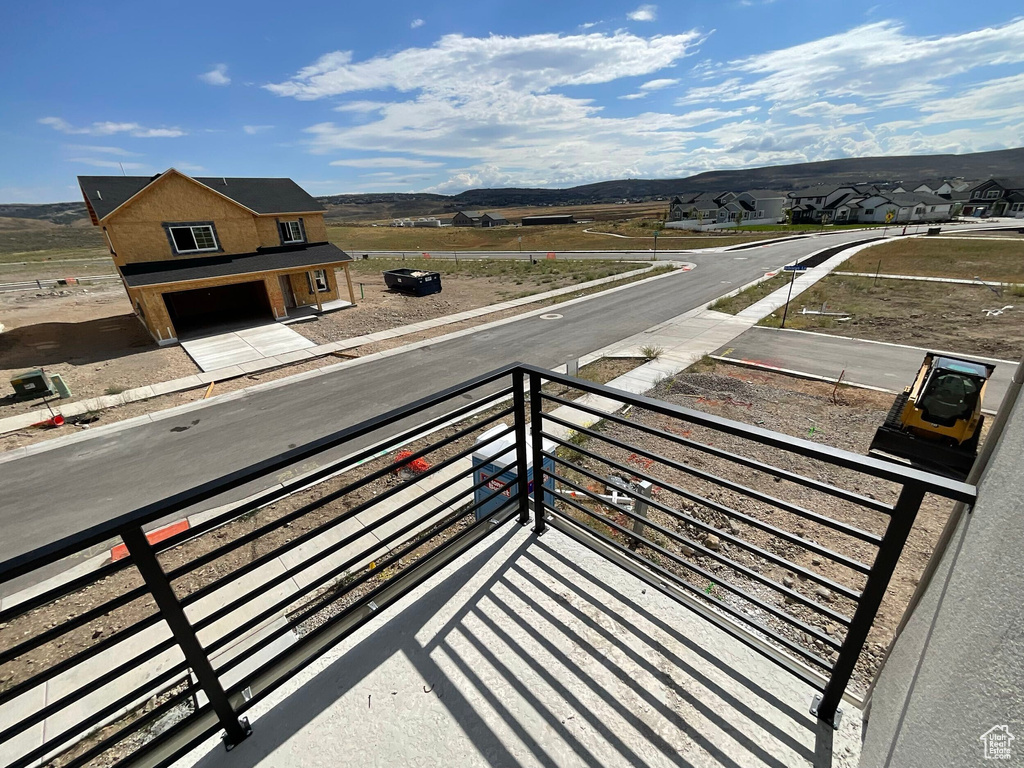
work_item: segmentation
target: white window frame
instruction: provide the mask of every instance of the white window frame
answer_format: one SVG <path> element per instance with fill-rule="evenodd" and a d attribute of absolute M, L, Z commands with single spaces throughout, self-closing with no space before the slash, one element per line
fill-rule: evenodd
<path fill-rule="evenodd" d="M 289 239 L 285 239 L 282 234 L 282 243 L 287 244 L 300 243 L 305 242 L 305 239 L 302 224 L 297 220 L 292 221 L 279 221 L 279 233 L 281 233 L 281 228 L 286 227 L 289 232 Z M 297 237 L 291 237 L 297 233 Z"/>
<path fill-rule="evenodd" d="M 306 275 L 310 294 L 322 293 L 331 291 L 326 269 L 316 269 L 307 272 Z"/>
<path fill-rule="evenodd" d="M 997 189 L 990 189 L 985 192 L 984 199 L 997 199 L 1000 195 L 1000 191 Z"/>
<path fill-rule="evenodd" d="M 173 225 L 167 227 L 170 238 L 176 253 L 181 254 L 215 251 L 219 250 L 219 246 L 215 230 L 212 224 L 199 224 L 197 225 Z M 213 242 L 212 247 L 198 247 L 194 249 L 180 249 L 174 235 L 174 230 L 185 230 L 189 230 L 197 246 L 199 241 L 195 234 L 195 230 L 208 230 L 210 238 Z"/>

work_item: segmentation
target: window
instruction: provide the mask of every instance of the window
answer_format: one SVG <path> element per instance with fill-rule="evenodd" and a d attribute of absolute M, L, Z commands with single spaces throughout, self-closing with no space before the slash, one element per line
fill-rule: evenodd
<path fill-rule="evenodd" d="M 299 221 L 289 221 L 285 222 L 279 222 L 280 235 L 283 243 L 287 243 L 304 242 L 303 230 Z"/>
<path fill-rule="evenodd" d="M 762 210 L 757 210 L 756 213 L 756 218 L 761 219 L 759 218 L 764 218 L 764 211 Z"/>
<path fill-rule="evenodd" d="M 329 292 L 329 285 L 326 270 L 320 269 L 312 270 L 312 274 L 307 273 L 307 279 L 310 293 L 325 292 Z"/>
<path fill-rule="evenodd" d="M 936 211 L 936 207 L 935 206 L 931 206 L 929 212 L 933 213 Z"/>
<path fill-rule="evenodd" d="M 1000 195 L 1000 191 L 997 189 L 986 190 L 985 195 L 984 194 L 985 199 L 997 199 Z"/>
<path fill-rule="evenodd" d="M 875 209 L 866 209 L 865 211 L 865 215 L 873 215 L 875 211 Z"/>
<path fill-rule="evenodd" d="M 202 225 L 174 226 L 168 227 L 176 252 L 180 254 L 185 253 L 218 250 L 218 246 L 212 225 Z"/>

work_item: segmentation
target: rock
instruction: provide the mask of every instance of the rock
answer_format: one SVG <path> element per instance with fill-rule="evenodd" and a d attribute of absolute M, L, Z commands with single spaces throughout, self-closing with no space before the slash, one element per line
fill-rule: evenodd
<path fill-rule="evenodd" d="M 820 566 L 822 561 L 819 557 L 812 557 L 811 560 L 811 564 L 815 566 Z"/>
<path fill-rule="evenodd" d="M 685 556 L 693 556 L 695 552 L 693 548 L 692 548 L 687 545 L 681 545 L 680 547 L 681 553 Z"/>
<path fill-rule="evenodd" d="M 718 537 L 714 535 L 709 534 L 706 538 L 704 542 L 705 546 L 709 549 L 713 551 L 718 551 L 721 547 L 721 543 Z"/>
<path fill-rule="evenodd" d="M 830 591 L 823 587 L 819 586 L 815 591 L 815 595 L 823 600 L 827 601 L 831 600 L 832 595 Z"/>
<path fill-rule="evenodd" d="M 794 579 L 788 575 L 783 578 L 782 582 L 785 587 L 790 588 L 794 587 Z"/>

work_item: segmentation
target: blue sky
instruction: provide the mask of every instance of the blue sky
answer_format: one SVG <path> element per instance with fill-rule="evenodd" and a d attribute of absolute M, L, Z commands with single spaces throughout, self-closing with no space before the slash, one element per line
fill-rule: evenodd
<path fill-rule="evenodd" d="M 258 2 L 99 2 L 9 4 L 3 15 L 11 34 L 0 49 L 0 202 L 40 202 L 78 199 L 77 174 L 153 174 L 172 166 L 195 175 L 290 176 L 315 194 L 397 191 L 455 192 L 478 186 L 567 186 L 623 177 L 674 177 L 715 170 L 869 155 L 980 151 L 1024 145 L 1024 11 L 1013 3 L 972 5 L 936 0 L 834 5 L 816 0 L 679 0 L 654 4 L 602 2 L 424 2 L 283 4 Z"/>

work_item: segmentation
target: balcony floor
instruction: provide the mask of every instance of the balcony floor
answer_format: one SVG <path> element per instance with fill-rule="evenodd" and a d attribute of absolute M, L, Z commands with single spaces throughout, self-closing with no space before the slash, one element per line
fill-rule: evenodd
<path fill-rule="evenodd" d="M 231 768 L 374 766 L 725 766 L 739 768 L 829 765 L 828 757 L 815 758 L 816 720 L 808 714 L 812 689 L 673 601 L 555 530 L 535 539 L 514 523 L 448 566 L 316 662 L 248 713 L 255 733 L 229 754 L 212 738 L 174 765 Z M 854 768 L 860 756 L 860 713 L 844 703 L 842 724 L 831 745 L 833 767 Z M 833 735 L 827 728 L 819 752 Z"/>

